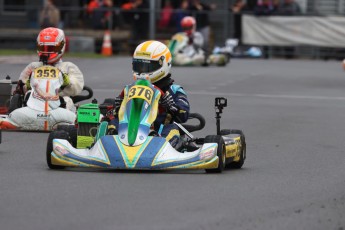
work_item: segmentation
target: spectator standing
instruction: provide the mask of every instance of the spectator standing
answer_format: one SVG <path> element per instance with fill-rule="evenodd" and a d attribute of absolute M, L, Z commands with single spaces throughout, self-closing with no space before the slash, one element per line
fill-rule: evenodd
<path fill-rule="evenodd" d="M 278 14 L 280 15 L 289 16 L 296 15 L 300 15 L 302 11 L 298 3 L 293 0 L 284 0 L 284 1 L 280 6 L 278 10 Z"/>
<path fill-rule="evenodd" d="M 254 13 L 257 15 L 271 15 L 275 14 L 278 8 L 278 1 L 270 0 L 258 0 L 256 7 L 254 9 Z"/>
<path fill-rule="evenodd" d="M 249 10 L 248 8 L 245 0 L 236 0 L 234 4 L 230 7 L 231 12 L 233 13 L 234 25 L 234 38 L 238 39 L 239 43 L 240 44 L 241 44 L 242 32 L 241 23 L 242 25 L 242 13 Z"/>
<path fill-rule="evenodd" d="M 86 10 L 86 14 L 89 20 L 89 24 L 92 25 L 92 28 L 97 28 L 99 25 L 98 21 L 100 21 L 101 20 L 95 17 L 99 16 L 95 13 L 98 8 L 100 8 L 101 2 L 98 0 L 91 0 L 87 5 Z"/>
<path fill-rule="evenodd" d="M 173 13 L 173 8 L 171 2 L 169 0 L 167 1 L 166 1 L 164 6 L 160 14 L 160 19 L 158 24 L 158 28 L 161 29 L 163 29 L 169 27 L 171 25 L 171 21 Z"/>
<path fill-rule="evenodd" d="M 40 14 L 39 23 L 41 28 L 43 29 L 49 27 L 58 27 L 60 22 L 60 13 L 59 9 L 55 6 L 53 1 L 51 0 L 46 0 L 45 4 Z"/>
<path fill-rule="evenodd" d="M 150 9 L 146 0 L 135 0 L 133 4 L 134 11 L 133 18 L 133 26 L 132 28 L 134 32 L 134 38 L 138 40 L 143 40 L 147 39 L 148 33 L 148 21 L 149 19 L 147 10 Z"/>
<path fill-rule="evenodd" d="M 87 4 L 87 8 L 86 10 L 88 15 L 91 15 L 94 11 L 95 9 L 99 8 L 101 3 L 100 2 L 99 0 L 92 0 Z"/>
<path fill-rule="evenodd" d="M 102 1 L 94 0 L 89 3 L 87 10 L 91 20 L 94 29 L 108 29 L 108 28 L 112 29 L 113 24 L 112 11 L 113 4 L 112 0 L 104 0 Z"/>
<path fill-rule="evenodd" d="M 207 54 L 209 49 L 210 29 L 209 16 L 209 11 L 213 10 L 217 7 L 216 6 L 215 4 L 207 4 L 203 3 L 199 0 L 192 0 L 191 2 L 190 9 L 195 16 L 197 24 L 197 30 L 203 35 L 204 41 L 204 50 L 205 50 Z"/>
<path fill-rule="evenodd" d="M 182 32 L 183 30 L 183 28 L 181 26 L 181 22 L 184 17 L 189 16 L 189 10 L 188 12 L 189 7 L 189 3 L 188 0 L 182 0 L 180 4 L 178 10 L 177 8 L 173 16 L 173 22 L 177 30 L 177 32 Z"/>
<path fill-rule="evenodd" d="M 103 0 L 103 3 L 101 7 L 103 10 L 103 14 L 102 23 L 104 28 L 107 28 L 112 29 L 114 24 L 113 21 L 113 15 L 112 11 L 113 5 L 113 1 L 111 0 Z"/>
<path fill-rule="evenodd" d="M 260 0 L 246 0 L 246 7 L 248 11 L 252 12 L 256 6 L 258 1 Z"/>
<path fill-rule="evenodd" d="M 266 16 L 273 15 L 276 13 L 278 6 L 278 1 L 272 0 L 258 0 L 257 4 L 254 9 L 254 14 L 258 16 Z M 269 47 L 267 46 L 263 46 L 264 54 L 264 58 L 267 59 L 269 58 Z"/>
<path fill-rule="evenodd" d="M 147 39 L 148 35 L 149 21 L 148 12 L 149 6 L 146 0 L 132 0 L 134 1 L 124 4 L 123 4 L 121 8 L 126 11 L 127 11 L 126 16 L 131 22 L 131 42 L 130 42 L 133 49 L 137 46 L 136 45 L 142 41 Z"/>
<path fill-rule="evenodd" d="M 60 19 L 59 28 L 63 29 L 66 25 L 67 27 L 72 25 L 72 23 L 70 19 L 71 14 L 73 14 L 73 12 L 68 9 L 72 6 L 71 0 L 54 0 L 55 4 L 55 5 L 60 11 Z"/>
<path fill-rule="evenodd" d="M 301 10 L 300 6 L 293 0 L 284 0 L 284 1 L 280 6 L 278 9 L 277 13 L 278 15 L 287 16 L 300 15 L 302 11 Z M 295 57 L 295 47 L 284 47 L 283 49 L 285 58 L 290 59 Z"/>

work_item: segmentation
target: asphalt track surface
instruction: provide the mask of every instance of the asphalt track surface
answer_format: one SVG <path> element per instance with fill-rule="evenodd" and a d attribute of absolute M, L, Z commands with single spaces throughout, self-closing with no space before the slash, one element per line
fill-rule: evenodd
<path fill-rule="evenodd" d="M 206 174 L 202 170 L 190 171 L 156 172 L 88 170 L 48 170 L 45 159 L 47 134 L 3 133 L 3 142 L 0 146 L 0 230 L 73 229 L 165 230 L 250 229 L 264 230 L 271 229 L 345 230 L 345 152 L 344 148 L 345 94 L 345 76 L 340 63 L 335 61 L 297 60 L 247 60 L 235 59 L 226 67 L 211 67 L 173 68 L 173 75 L 177 83 L 183 85 L 188 94 L 193 111 L 203 114 L 207 122 L 205 129 L 194 134 L 200 137 L 216 132 L 213 103 L 215 95 L 228 97 L 229 106 L 225 109 L 221 122 L 223 128 L 243 129 L 247 140 L 247 160 L 241 170 L 228 170 L 220 174 Z M 116 95 L 124 85 L 132 82 L 130 58 L 117 57 L 110 59 L 70 59 L 79 66 L 84 73 L 86 84 L 94 89 L 96 98 L 100 100 Z M 0 61 L 1 74 L 19 75 L 28 60 L 21 58 Z"/>

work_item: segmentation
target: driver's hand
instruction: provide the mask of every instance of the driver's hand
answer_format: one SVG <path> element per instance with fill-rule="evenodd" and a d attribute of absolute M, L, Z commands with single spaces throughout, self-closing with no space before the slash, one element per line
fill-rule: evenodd
<path fill-rule="evenodd" d="M 25 82 L 25 86 L 27 90 L 30 90 L 31 88 L 30 82 L 30 78 Z"/>
<path fill-rule="evenodd" d="M 62 87 L 66 87 L 66 86 L 70 85 L 70 79 L 68 75 L 69 74 L 63 73 L 62 74 L 63 78 L 63 82 Z"/>
<path fill-rule="evenodd" d="M 172 95 L 171 95 L 168 90 L 160 100 L 160 104 L 171 112 L 174 113 L 178 112 L 178 108 L 174 100 L 173 99 Z"/>

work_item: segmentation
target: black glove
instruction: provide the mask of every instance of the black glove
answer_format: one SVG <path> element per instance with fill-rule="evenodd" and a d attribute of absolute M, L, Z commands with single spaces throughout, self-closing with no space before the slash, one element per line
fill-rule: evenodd
<path fill-rule="evenodd" d="M 160 100 L 160 104 L 164 107 L 170 112 L 173 114 L 177 112 L 178 112 L 178 108 L 174 100 L 173 99 L 172 95 L 168 92 L 166 92 L 162 98 Z"/>

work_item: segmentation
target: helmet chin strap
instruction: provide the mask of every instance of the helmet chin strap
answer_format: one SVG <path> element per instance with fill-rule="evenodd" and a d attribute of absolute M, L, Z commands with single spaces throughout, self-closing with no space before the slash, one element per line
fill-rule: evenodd
<path fill-rule="evenodd" d="M 39 61 L 43 63 L 43 65 L 48 65 L 48 61 L 50 54 L 46 55 L 40 55 L 40 57 Z"/>

